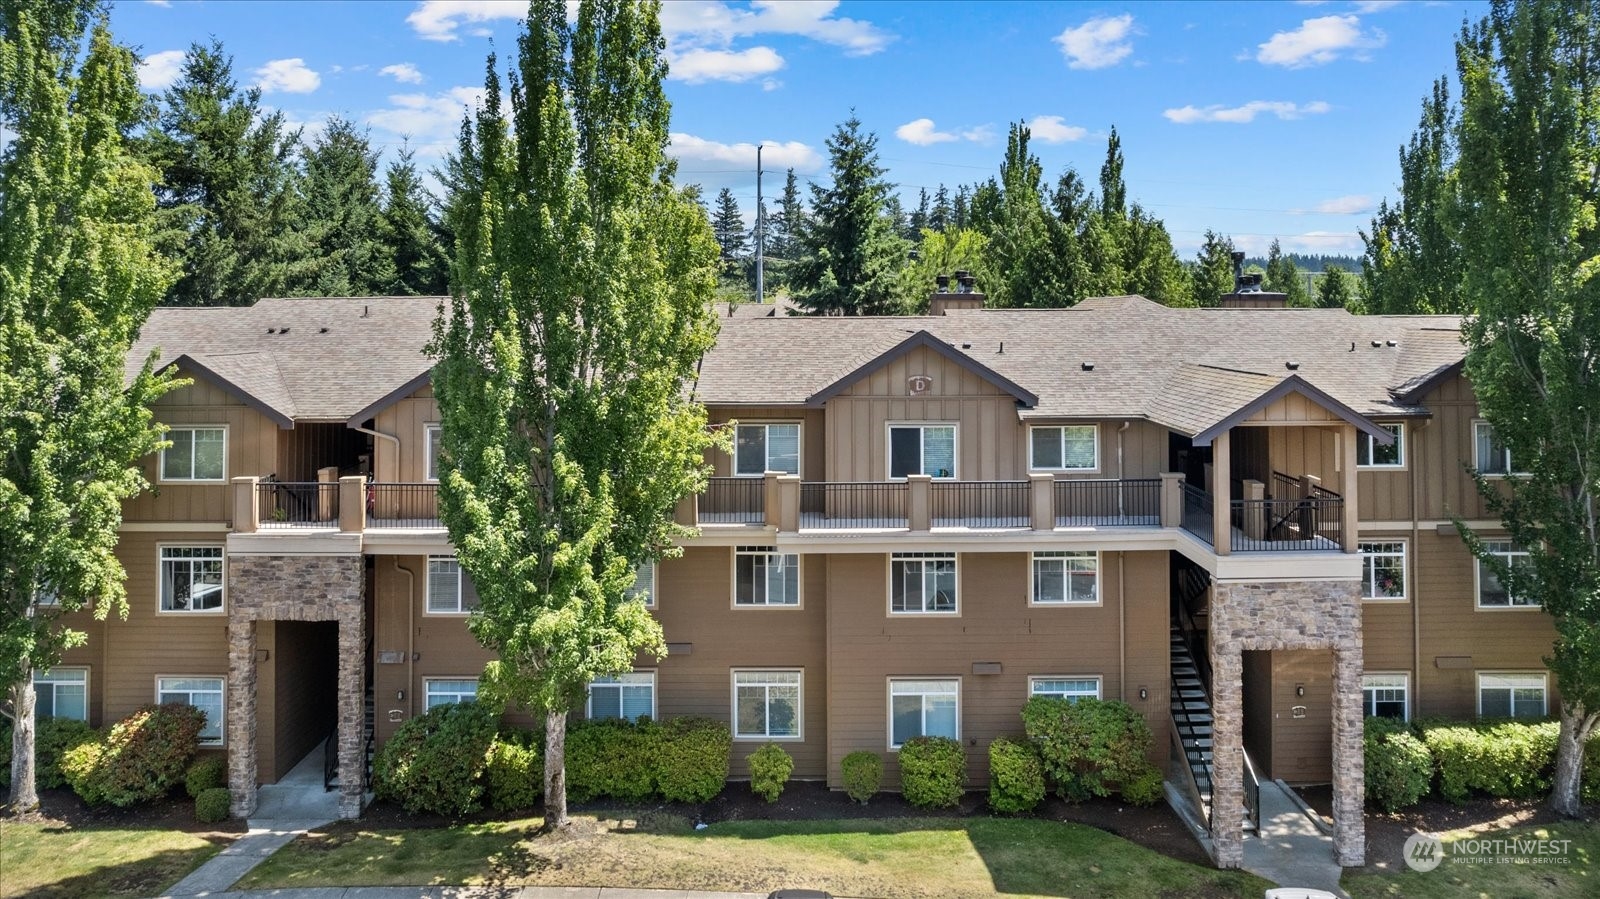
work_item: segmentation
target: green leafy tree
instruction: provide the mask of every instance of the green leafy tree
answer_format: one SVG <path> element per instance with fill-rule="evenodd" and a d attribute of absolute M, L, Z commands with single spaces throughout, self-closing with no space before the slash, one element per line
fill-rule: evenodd
<path fill-rule="evenodd" d="M 300 282 L 293 292 L 313 296 L 370 296 L 385 292 L 397 277 L 392 254 L 385 242 L 383 210 L 376 176 L 378 155 L 371 147 L 368 132 L 337 116 L 330 118 L 322 132 L 302 151 L 305 228 L 309 253 Z"/>
<path fill-rule="evenodd" d="M 1321 308 L 1351 308 L 1355 299 L 1351 284 L 1352 276 L 1337 266 L 1330 266 L 1318 280 L 1316 305 Z"/>
<path fill-rule="evenodd" d="M 1309 299 L 1303 278 L 1292 258 L 1282 252 L 1280 242 L 1275 238 L 1270 246 L 1265 273 L 1266 290 L 1287 294 L 1286 304 L 1291 307 L 1302 307 L 1310 305 Z"/>
<path fill-rule="evenodd" d="M 1021 122 L 1010 125 L 1006 152 L 1001 165 L 999 182 L 989 181 L 980 190 L 983 228 L 974 228 L 988 236 L 987 266 L 993 273 L 989 288 L 998 306 L 1031 308 L 1068 305 L 1080 298 L 1064 295 L 1065 286 L 1058 270 L 1063 262 L 1051 241 L 1052 222 L 1044 205 L 1041 162 L 1029 151 L 1030 130 Z M 997 184 L 992 205 L 990 186 Z"/>
<path fill-rule="evenodd" d="M 414 152 L 408 147 L 401 150 L 386 168 L 386 187 L 381 215 L 381 235 L 393 274 L 391 283 L 379 292 L 394 295 L 442 295 L 447 291 L 448 261 L 439 223 L 435 218 L 436 201 L 423 185 L 413 160 Z"/>
<path fill-rule="evenodd" d="M 132 51 L 113 42 L 104 6 L 84 0 L 53 0 L 0 6 L 0 121 L 7 122 L 10 141 L 0 153 L 0 536 L 0 681 L 9 695 L 12 728 L 10 805 L 14 812 L 36 808 L 34 671 L 54 667 L 65 650 L 84 644 L 87 635 L 68 626 L 77 613 L 127 615 L 124 572 L 114 553 L 123 502 L 147 486 L 136 461 L 162 447 L 161 434 L 148 405 L 175 384 L 149 361 L 127 382 L 123 366 L 132 342 L 174 274 L 154 251 L 154 171 L 131 154 L 124 138 L 144 112 Z"/>
<path fill-rule="evenodd" d="M 462 565 L 476 583 L 481 601 L 468 627 L 497 656 L 482 675 L 486 698 L 512 701 L 545 717 L 546 826 L 567 824 L 565 761 L 566 718 L 592 679 L 629 671 L 637 655 L 663 655 L 662 632 L 640 600 L 626 598 L 637 565 L 675 552 L 672 540 L 687 532 L 671 518 L 678 500 L 703 488 L 710 437 L 705 412 L 685 388 L 716 335 L 710 301 L 716 282 L 717 246 L 705 217 L 689 192 L 673 188 L 659 3 L 585 0 L 571 23 L 561 0 L 534 0 L 518 44 L 508 118 L 491 56 L 483 106 L 464 130 L 455 170 L 464 190 L 450 208 L 457 241 L 452 298 L 436 326 L 434 382 L 442 423 L 441 515 Z"/>
<path fill-rule="evenodd" d="M 1221 296 L 1234 292 L 1235 280 L 1232 255 L 1235 251 L 1234 244 L 1229 237 L 1207 230 L 1197 256 L 1192 275 L 1192 293 L 1195 305 L 1202 307 L 1215 307 L 1219 305 Z"/>
<path fill-rule="evenodd" d="M 1517 596 L 1536 599 L 1555 622 L 1556 640 L 1546 661 L 1560 686 L 1560 729 L 1550 807 L 1563 816 L 1580 815 L 1580 783 L 1586 742 L 1600 719 L 1600 403 L 1600 264 L 1600 230 L 1594 211 L 1600 203 L 1600 33 L 1594 2 L 1495 2 L 1486 20 L 1464 31 L 1456 46 L 1462 94 L 1456 138 L 1459 145 L 1457 227 L 1462 298 L 1471 311 L 1462 334 L 1469 348 L 1465 367 L 1482 412 L 1524 476 L 1478 481 L 1482 494 L 1516 543 L 1530 552 L 1526 564 L 1508 568 L 1464 522 L 1457 522 L 1474 554 Z"/>
<path fill-rule="evenodd" d="M 884 213 L 891 187 L 883 178 L 885 170 L 878 162 L 876 135 L 862 131 L 859 119 L 852 115 L 828 140 L 832 183 L 828 187 L 812 184 L 811 220 L 801 235 L 801 248 L 791 282 L 798 308 L 812 315 L 880 315 L 900 312 L 899 274 L 910 248 Z"/>
<path fill-rule="evenodd" d="M 1163 221 L 1147 213 L 1140 204 L 1134 203 L 1129 211 L 1125 229 L 1126 239 L 1123 267 L 1127 275 L 1120 292 L 1140 295 L 1170 306 L 1190 305 L 1193 292 L 1188 275 L 1173 248 L 1171 238 Z"/>
<path fill-rule="evenodd" d="M 986 236 L 972 229 L 954 229 L 942 232 L 925 229 L 917 258 L 909 263 L 901 272 L 902 283 L 900 293 L 907 298 L 908 311 L 924 315 L 928 310 L 930 296 L 937 287 L 937 277 L 961 270 L 969 271 L 975 279 L 978 291 L 987 291 L 994 279 L 989 267 Z"/>
<path fill-rule="evenodd" d="M 711 213 L 711 222 L 714 236 L 720 248 L 720 259 L 723 275 L 730 278 L 736 275 L 750 251 L 742 213 L 730 188 L 723 187 L 718 194 L 715 208 Z"/>

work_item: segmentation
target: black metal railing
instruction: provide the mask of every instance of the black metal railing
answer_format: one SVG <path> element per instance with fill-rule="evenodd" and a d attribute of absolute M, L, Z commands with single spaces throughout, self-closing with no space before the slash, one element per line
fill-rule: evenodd
<path fill-rule="evenodd" d="M 438 485 L 434 483 L 369 483 L 367 487 L 367 528 L 436 528 L 440 526 L 437 509 Z"/>
<path fill-rule="evenodd" d="M 1342 494 L 1328 489 L 1319 485 L 1315 485 L 1311 488 L 1310 495 L 1312 498 L 1323 499 L 1342 499 Z"/>
<path fill-rule="evenodd" d="M 1247 752 L 1241 751 L 1245 800 L 1249 826 L 1252 831 L 1260 833 L 1260 784 L 1258 775 Z"/>
<path fill-rule="evenodd" d="M 765 479 L 754 477 L 713 477 L 708 479 L 706 490 L 698 497 L 698 520 L 707 523 L 763 523 L 765 519 Z"/>
<path fill-rule="evenodd" d="M 295 482 L 263 481 L 257 485 L 259 508 L 258 526 L 262 528 L 324 526 L 330 527 L 337 526 L 339 517 L 339 484 L 335 482 Z"/>
<path fill-rule="evenodd" d="M 1208 544 L 1212 542 L 1214 533 L 1213 512 L 1213 500 L 1211 495 L 1203 489 L 1185 482 L 1182 489 L 1183 495 L 1183 504 L 1182 525 L 1184 529 Z"/>
<path fill-rule="evenodd" d="M 908 528 L 908 486 L 901 482 L 818 482 L 800 484 L 800 527 L 804 529 Z"/>
<path fill-rule="evenodd" d="M 1216 786 L 1213 759 L 1207 759 L 1208 751 L 1197 742 L 1192 748 L 1181 740 L 1185 731 L 1192 737 L 1198 737 L 1200 727 L 1210 726 L 1212 721 L 1195 719 L 1195 710 L 1190 710 L 1186 701 L 1182 697 L 1177 675 L 1169 675 L 1169 687 L 1175 707 L 1171 713 L 1175 731 L 1179 735 L 1180 749 L 1184 756 L 1183 770 L 1187 773 L 1189 783 L 1206 804 L 1207 830 L 1214 831 L 1215 795 Z M 1200 767 L 1199 775 L 1205 778 L 1204 788 L 1199 784 L 1194 767 L 1197 763 Z M 1190 752 L 1195 754 L 1195 758 L 1188 757 Z"/>
<path fill-rule="evenodd" d="M 1303 492 L 1301 479 L 1279 471 L 1273 471 L 1271 477 L 1271 497 L 1275 499 L 1296 499 L 1302 496 Z"/>
<path fill-rule="evenodd" d="M 931 526 L 936 527 L 1000 528 L 1031 528 L 1030 500 L 1031 487 L 1028 481 L 936 481 L 931 484 Z"/>
<path fill-rule="evenodd" d="M 1233 528 L 1231 549 L 1236 552 L 1275 551 L 1337 551 L 1342 549 L 1343 498 L 1306 498 L 1285 500 L 1232 500 L 1231 521 Z"/>
<path fill-rule="evenodd" d="M 1079 479 L 1055 481 L 1053 487 L 1054 518 L 1056 527 L 1089 526 L 1154 526 L 1160 524 L 1161 479 Z"/>
<path fill-rule="evenodd" d="M 333 790 L 334 780 L 338 773 L 337 728 L 335 728 L 324 741 L 324 786 L 325 792 Z"/>

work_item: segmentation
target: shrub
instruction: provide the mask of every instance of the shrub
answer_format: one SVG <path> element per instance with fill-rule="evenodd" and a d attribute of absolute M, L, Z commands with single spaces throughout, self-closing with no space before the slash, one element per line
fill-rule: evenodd
<path fill-rule="evenodd" d="M 664 738 L 662 726 L 645 717 L 636 722 L 612 719 L 569 722 L 565 746 L 568 797 L 574 802 L 584 802 L 602 796 L 628 801 L 641 801 L 654 795 L 657 789 L 657 768 Z"/>
<path fill-rule="evenodd" d="M 874 752 L 859 750 L 847 754 L 841 761 L 842 779 L 847 795 L 852 799 L 865 805 L 880 789 L 883 769 L 882 757 Z"/>
<path fill-rule="evenodd" d="M 198 799 L 200 794 L 207 790 L 226 786 L 227 778 L 226 760 L 218 756 L 209 756 L 197 760 L 189 766 L 185 776 L 185 785 L 188 795 L 192 798 Z"/>
<path fill-rule="evenodd" d="M 1433 759 L 1427 747 L 1404 727 L 1387 719 L 1367 718 L 1364 736 L 1365 798 L 1390 812 L 1414 805 L 1429 792 L 1433 773 Z"/>
<path fill-rule="evenodd" d="M 201 790 L 195 797 L 195 816 L 197 821 L 204 823 L 212 823 L 226 820 L 230 814 L 231 795 L 227 787 L 212 787 Z"/>
<path fill-rule="evenodd" d="M 484 775 L 489 803 L 497 811 L 513 811 L 533 808 L 538 802 L 543 790 L 543 773 L 542 738 L 540 734 L 528 731 L 514 731 L 496 736 L 488 748 Z"/>
<path fill-rule="evenodd" d="M 1031 812 L 1046 795 L 1043 768 L 1037 754 L 1029 744 L 1000 736 L 989 745 L 990 777 L 989 805 L 995 811 L 1005 813 Z"/>
<path fill-rule="evenodd" d="M 1164 796 L 1164 779 L 1161 772 L 1153 766 L 1147 765 L 1145 769 L 1122 783 L 1120 790 L 1121 797 L 1128 803 L 1138 806 L 1152 806 Z"/>
<path fill-rule="evenodd" d="M 751 778 L 751 788 L 753 793 L 769 802 L 776 802 L 793 772 L 794 764 L 792 757 L 780 746 L 774 743 L 768 743 L 747 757 Z"/>
<path fill-rule="evenodd" d="M 185 703 L 145 706 L 113 725 L 103 738 L 79 744 L 62 753 L 59 769 L 74 791 L 89 805 L 109 804 L 123 808 L 163 796 L 181 780 L 187 765 L 198 749 L 198 737 L 205 724 L 205 713 Z"/>
<path fill-rule="evenodd" d="M 1585 747 L 1581 786 L 1581 801 L 1586 804 L 1600 803 L 1600 732 L 1592 736 Z"/>
<path fill-rule="evenodd" d="M 1453 802 L 1463 802 L 1474 790 L 1499 798 L 1524 798 L 1536 795 L 1548 789 L 1559 725 L 1555 722 L 1484 721 L 1473 724 L 1429 724 L 1422 729 L 1423 742 L 1432 756 L 1437 773 L 1441 797 Z"/>
<path fill-rule="evenodd" d="M 12 729 L 8 720 L 0 717 L 0 786 L 8 786 L 10 782 L 11 772 L 12 740 Z"/>
<path fill-rule="evenodd" d="M 927 808 L 952 807 L 957 805 L 962 797 L 965 778 L 965 756 L 959 741 L 944 737 L 915 737 L 904 742 L 899 753 L 903 797 L 914 805 Z"/>
<path fill-rule="evenodd" d="M 1084 698 L 1074 701 L 1053 697 L 1032 697 L 1024 706 L 1022 713 L 1026 734 L 1041 758 L 1046 774 L 1055 782 L 1058 795 L 1075 802 L 1093 796 L 1108 796 L 1113 785 L 1127 785 L 1149 769 L 1147 757 L 1153 743 L 1152 731 L 1141 715 L 1125 703 Z"/>
<path fill-rule="evenodd" d="M 731 733 L 727 724 L 716 720 L 701 718 L 679 718 L 662 725 L 664 736 L 658 759 L 657 781 L 660 795 L 668 801 L 696 803 L 709 801 L 721 792 L 728 778 L 731 749 Z"/>
<path fill-rule="evenodd" d="M 473 701 L 440 705 L 404 723 L 378 754 L 375 766 L 375 791 L 378 797 L 400 802 L 408 812 L 463 816 L 479 810 L 484 789 L 482 777 L 489 746 L 497 731 L 497 715 L 489 706 Z"/>
<path fill-rule="evenodd" d="M 61 757 L 68 749 L 98 739 L 99 733 L 84 721 L 62 718 L 48 718 L 39 722 L 35 738 L 36 782 L 38 787 L 51 789 L 65 787 L 67 782 L 60 769 Z M 10 745 L 8 738 L 5 752 L 9 760 Z"/>

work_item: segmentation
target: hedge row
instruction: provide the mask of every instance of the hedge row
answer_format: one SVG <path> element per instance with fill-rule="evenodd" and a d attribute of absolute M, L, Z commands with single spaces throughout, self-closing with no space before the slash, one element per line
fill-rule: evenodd
<path fill-rule="evenodd" d="M 183 780 L 189 763 L 198 750 L 198 737 L 205 724 L 205 712 L 186 704 L 146 705 L 112 726 L 105 735 L 75 745 L 60 754 L 60 773 L 76 793 L 90 806 L 104 804 L 125 807 L 161 798 Z"/>
<path fill-rule="evenodd" d="M 569 724 L 566 742 L 566 766 L 569 798 L 578 803 L 603 796 L 628 801 L 638 801 L 658 796 L 668 801 L 695 803 L 708 801 L 720 793 L 728 777 L 732 738 L 727 724 L 707 718 L 679 718 L 660 723 L 642 717 L 637 721 L 580 721 Z"/>
<path fill-rule="evenodd" d="M 1530 798 L 1550 791 L 1560 723 L 1493 720 L 1464 723 L 1422 718 L 1408 724 L 1390 719 L 1367 719 L 1364 736 L 1366 799 L 1389 811 L 1407 807 L 1432 794 L 1456 804 L 1475 794 L 1499 798 Z M 1600 740 L 1596 740 L 1584 752 L 1583 793 L 1585 802 L 1600 800 Z"/>
<path fill-rule="evenodd" d="M 1086 698 L 1071 701 L 1061 698 L 1035 696 L 1024 705 L 1022 715 L 1027 740 L 1059 797 L 1076 803 L 1092 796 L 1105 797 L 1115 792 L 1134 805 L 1150 805 L 1162 796 L 1162 774 L 1148 761 L 1154 742 L 1152 730 L 1141 714 L 1124 702 Z M 1034 792 L 1031 783 L 1021 783 L 1019 789 L 1006 788 L 1001 800 L 1009 806 L 1026 805 L 1025 799 Z M 1017 751 L 1007 746 L 1001 753 L 1002 774 L 1009 784 L 1017 774 Z M 996 774 L 991 754 L 991 776 Z"/>

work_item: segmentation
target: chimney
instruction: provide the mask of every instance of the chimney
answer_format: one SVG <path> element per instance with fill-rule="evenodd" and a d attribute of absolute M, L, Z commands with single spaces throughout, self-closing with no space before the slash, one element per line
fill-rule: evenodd
<path fill-rule="evenodd" d="M 1243 269 L 1244 253 L 1236 251 L 1230 254 L 1234 267 L 1235 287 L 1232 293 L 1222 295 L 1219 299 L 1219 306 L 1223 308 L 1282 309 L 1287 307 L 1287 294 L 1263 291 L 1263 276 L 1259 273 L 1244 274 Z"/>
<path fill-rule="evenodd" d="M 949 288 L 951 276 L 940 275 L 936 277 L 937 289 L 929 297 L 929 314 L 933 316 L 942 316 L 953 310 L 974 310 L 983 308 L 985 295 L 974 290 L 975 278 L 967 270 L 958 270 L 953 274 L 959 288 L 952 292 Z"/>

